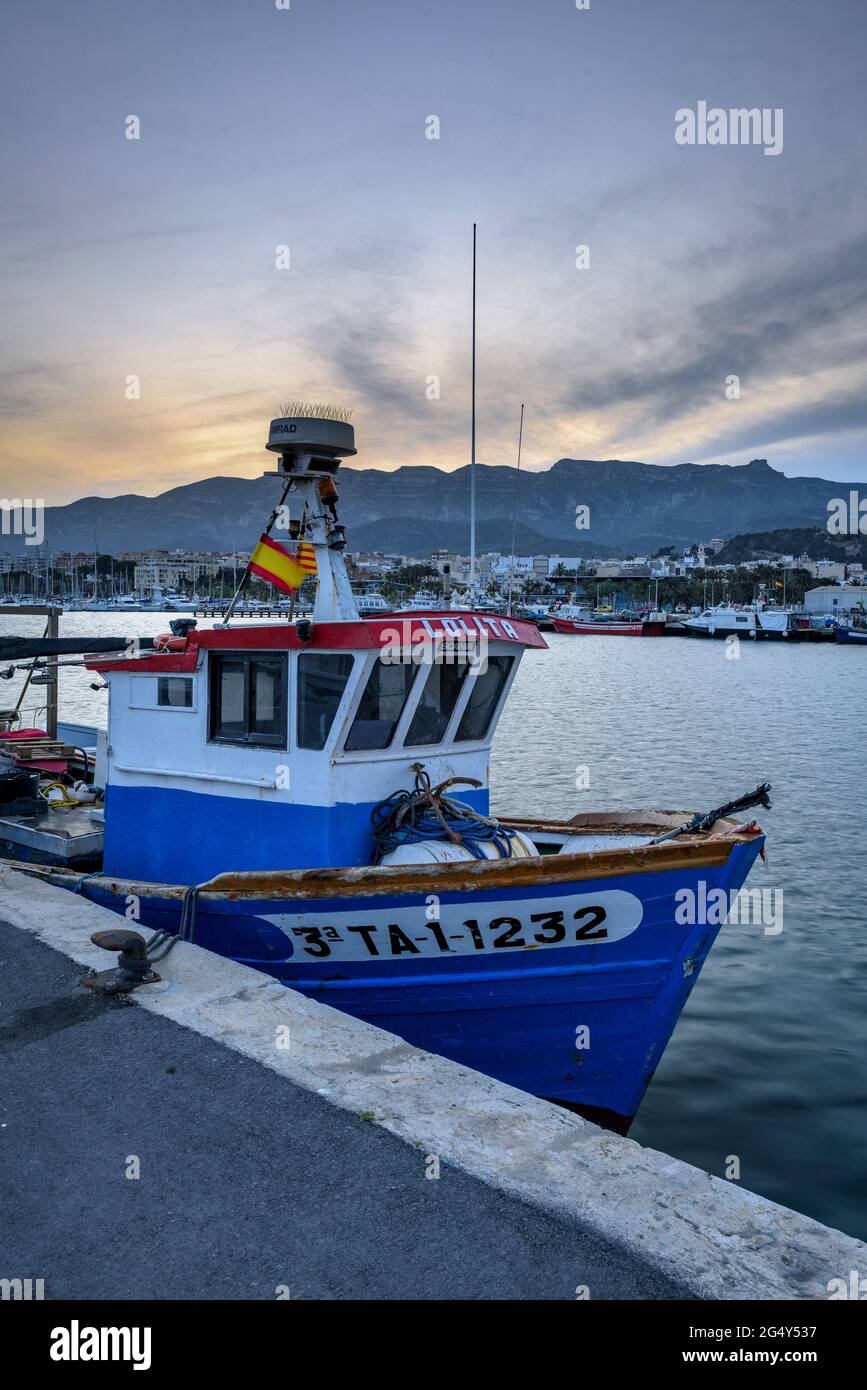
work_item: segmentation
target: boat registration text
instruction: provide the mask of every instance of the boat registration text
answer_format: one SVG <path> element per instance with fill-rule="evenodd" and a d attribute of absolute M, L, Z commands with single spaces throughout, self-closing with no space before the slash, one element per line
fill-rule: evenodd
<path fill-rule="evenodd" d="M 623 890 L 605 890 L 598 894 L 504 902 L 444 904 L 432 895 L 418 904 L 391 909 L 379 905 L 368 913 L 322 911 L 256 914 L 281 929 L 293 944 L 293 953 L 312 960 L 353 961 L 380 958 L 436 957 L 447 954 L 468 956 L 503 951 L 598 945 L 621 939 L 638 929 L 644 912 L 639 898 Z"/>

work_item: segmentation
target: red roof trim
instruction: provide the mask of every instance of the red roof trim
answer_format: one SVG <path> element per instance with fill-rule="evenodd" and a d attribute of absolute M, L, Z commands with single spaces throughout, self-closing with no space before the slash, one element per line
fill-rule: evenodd
<path fill-rule="evenodd" d="M 288 650 L 308 648 L 314 650 L 370 650 L 393 641 L 396 630 L 402 646 L 412 646 L 441 633 L 446 639 L 484 633 L 490 641 L 503 641 L 526 647 L 545 648 L 547 644 L 534 624 L 526 620 L 468 611 L 445 612 L 432 610 L 362 618 L 357 621 L 315 623 L 313 641 L 306 644 L 299 639 L 294 623 L 229 628 L 194 630 L 189 634 L 187 646 L 183 652 L 158 653 L 133 660 L 112 658 L 88 662 L 88 670 L 104 672 L 134 669 L 138 674 L 192 672 L 196 668 L 199 649 L 216 650 Z"/>

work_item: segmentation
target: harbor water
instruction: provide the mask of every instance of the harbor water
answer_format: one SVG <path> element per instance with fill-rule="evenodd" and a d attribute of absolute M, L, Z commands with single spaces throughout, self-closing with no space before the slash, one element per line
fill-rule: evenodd
<path fill-rule="evenodd" d="M 494 743 L 491 769 L 492 805 L 497 813 L 566 817 L 581 811 L 649 806 L 707 810 L 767 780 L 773 784 L 773 809 L 758 816 L 768 835 L 769 863 L 755 868 L 747 887 L 763 889 L 762 911 L 743 924 L 723 927 L 632 1128 L 633 1137 L 851 1233 L 867 1239 L 867 1056 L 862 1041 L 867 992 L 864 905 L 867 894 L 867 765 L 863 721 L 867 652 L 835 644 L 742 643 L 736 656 L 722 641 L 549 636 L 549 651 L 526 653 Z M 146 612 L 64 614 L 61 635 L 153 635 L 166 629 L 171 615 Z M 74 666 L 60 674 L 60 719 L 105 725 L 106 695 L 90 688 L 99 678 Z M 0 634 L 41 633 L 44 619 L 0 616 Z M 38 722 L 45 687 L 36 687 L 25 697 L 26 723 Z M 14 705 L 18 679 L 0 685 L 0 707 Z"/>

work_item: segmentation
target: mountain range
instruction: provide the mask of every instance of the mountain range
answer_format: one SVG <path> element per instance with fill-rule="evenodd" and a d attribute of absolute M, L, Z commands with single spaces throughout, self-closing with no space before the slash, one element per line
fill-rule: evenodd
<path fill-rule="evenodd" d="M 596 461 L 562 458 L 545 471 L 519 473 L 507 465 L 477 467 L 477 551 L 510 551 L 517 483 L 516 554 L 551 553 L 583 557 L 645 553 L 665 544 L 681 545 L 740 533 L 825 525 L 830 498 L 848 496 L 855 484 L 808 477 L 789 478 L 759 458 L 740 466 L 687 464 L 664 466 L 617 460 Z M 249 549 L 262 529 L 278 494 L 275 478 L 213 477 L 171 489 L 153 498 L 131 494 L 107 498 L 92 496 L 45 510 L 45 547 L 49 552 L 168 550 L 225 551 Z M 380 550 L 424 558 L 437 546 L 467 554 L 469 546 L 469 467 L 450 472 L 427 466 L 404 466 L 392 472 L 344 466 L 339 475 L 340 509 L 350 551 Z M 23 537 L 0 534 L 0 550 L 22 551 Z M 576 528 L 576 509 L 589 508 L 589 527 Z"/>
<path fill-rule="evenodd" d="M 737 565 L 746 561 L 765 559 L 780 554 L 798 557 L 805 555 L 814 560 L 825 559 L 848 565 L 859 563 L 867 566 L 867 535 L 830 535 L 826 528 L 784 528 L 764 533 L 748 533 L 731 538 L 714 557 L 714 563 Z"/>

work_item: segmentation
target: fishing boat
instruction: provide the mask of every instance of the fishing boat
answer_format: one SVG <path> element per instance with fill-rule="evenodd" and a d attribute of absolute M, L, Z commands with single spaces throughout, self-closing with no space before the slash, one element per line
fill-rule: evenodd
<path fill-rule="evenodd" d="M 849 645 L 867 645 L 867 627 L 855 622 L 845 623 L 838 622 L 834 627 L 834 640 L 838 643 Z"/>
<path fill-rule="evenodd" d="M 797 638 L 801 635 L 796 614 L 786 609 L 770 609 L 759 604 L 741 606 L 724 604 L 707 608 L 700 613 L 684 619 L 677 630 L 680 635 L 699 637 L 724 638 L 734 635 L 755 640 L 781 640 Z"/>
<path fill-rule="evenodd" d="M 701 904 L 729 902 L 765 844 L 763 831 L 733 813 L 767 800 L 767 787 L 704 815 L 671 810 L 491 816 L 488 769 L 492 740 L 524 653 L 547 647 L 535 624 L 519 617 L 433 609 L 388 615 L 360 616 L 346 571 L 334 480 L 342 458 L 355 454 L 354 432 L 347 420 L 300 412 L 272 421 L 267 448 L 277 454 L 283 499 L 300 510 L 295 533 L 316 556 L 316 597 L 311 618 L 233 627 L 231 606 L 222 625 L 200 630 L 193 619 L 177 619 L 151 649 L 90 654 L 86 664 L 109 688 L 102 861 L 87 873 L 32 859 L 22 866 L 129 918 L 154 933 L 138 947 L 138 988 L 158 975 L 160 960 L 179 938 L 245 963 L 310 996 L 435 1052 L 626 1132 L 726 914 L 705 912 Z M 255 555 L 275 554 L 278 568 L 292 559 L 272 537 L 270 522 Z M 106 989 L 131 988 L 129 970 L 115 979 Z M 109 944 L 118 949 L 132 934 L 118 931 Z"/>
<path fill-rule="evenodd" d="M 664 615 L 652 613 L 635 617 L 591 610 L 584 606 L 554 603 L 548 611 L 554 631 L 562 634 L 581 635 L 660 636 L 665 634 L 666 620 Z"/>

